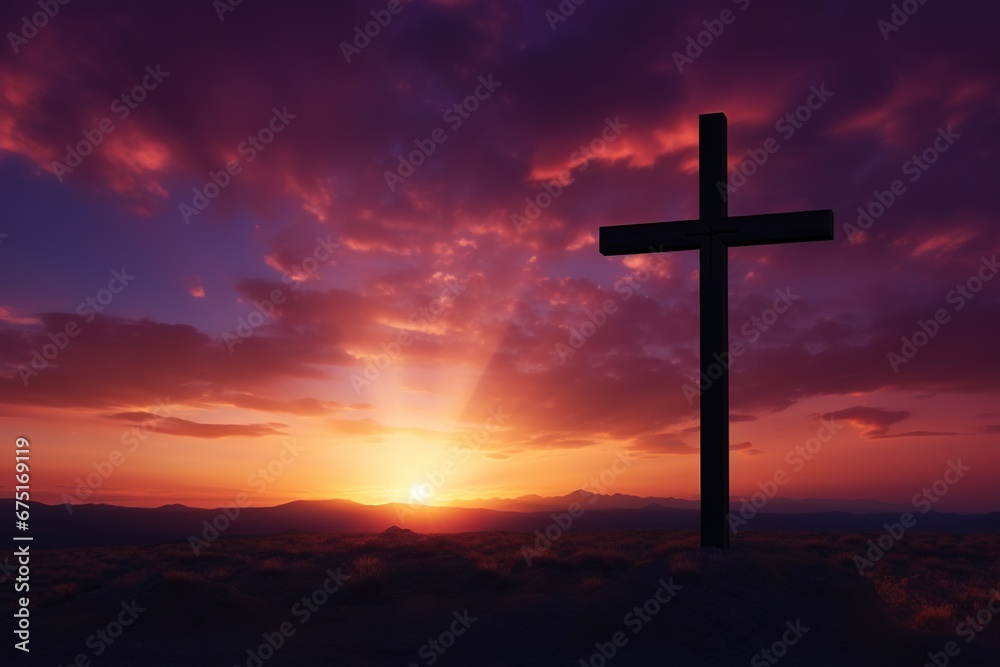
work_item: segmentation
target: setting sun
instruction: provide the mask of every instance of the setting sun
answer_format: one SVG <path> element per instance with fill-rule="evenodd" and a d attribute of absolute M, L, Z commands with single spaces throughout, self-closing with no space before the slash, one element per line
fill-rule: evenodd
<path fill-rule="evenodd" d="M 428 483 L 414 484 L 410 490 L 409 500 L 415 503 L 424 504 L 428 504 L 428 502 L 433 496 L 433 491 L 431 487 Z"/>

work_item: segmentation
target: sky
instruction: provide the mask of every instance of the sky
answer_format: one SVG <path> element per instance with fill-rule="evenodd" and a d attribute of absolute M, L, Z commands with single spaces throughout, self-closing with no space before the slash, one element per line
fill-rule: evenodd
<path fill-rule="evenodd" d="M 596 245 L 600 226 L 698 217 L 698 114 L 723 112 L 728 116 L 729 212 L 738 215 L 830 208 L 836 216 L 834 241 L 730 249 L 730 338 L 743 346 L 731 363 L 731 485 L 733 499 L 747 497 L 781 474 L 780 495 L 793 498 L 869 498 L 906 505 L 925 488 L 936 489 L 938 510 L 1000 511 L 997 325 L 1000 321 L 995 181 L 1000 117 L 995 7 L 973 2 L 888 3 L 737 0 L 708 3 L 429 0 L 420 2 L 265 3 L 198 0 L 172 3 L 70 2 L 48 17 L 36 2 L 9 2 L 0 12 L 0 269 L 0 423 L 6 442 L 31 441 L 31 497 L 42 502 L 220 506 L 244 494 L 261 507 L 297 499 L 339 498 L 374 503 L 564 494 L 579 489 L 650 496 L 698 498 L 698 265 L 695 251 L 603 258 Z"/>

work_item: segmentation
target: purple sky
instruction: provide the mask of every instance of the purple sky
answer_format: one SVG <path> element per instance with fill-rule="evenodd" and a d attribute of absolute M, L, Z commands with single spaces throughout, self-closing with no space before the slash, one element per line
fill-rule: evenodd
<path fill-rule="evenodd" d="M 595 247 L 598 226 L 697 217 L 697 114 L 721 111 L 728 115 L 730 168 L 755 173 L 732 184 L 731 215 L 828 208 L 836 214 L 835 241 L 730 251 L 731 335 L 747 344 L 732 376 L 733 494 L 749 494 L 829 419 L 846 426 L 782 493 L 794 497 L 863 497 L 906 502 L 960 457 L 973 470 L 942 499 L 941 508 L 1000 510 L 997 329 L 1000 322 L 996 210 L 998 8 L 974 2 L 929 2 L 891 31 L 891 2 L 586 2 L 561 17 L 558 2 L 472 2 L 367 3 L 244 3 L 223 14 L 206 0 L 174 3 L 70 2 L 34 31 L 36 3 L 5 3 L 0 23 L 7 36 L 0 63 L 0 414 L 8 439 L 24 434 L 38 441 L 37 499 L 57 501 L 146 420 L 152 430 L 88 499 L 137 504 L 222 502 L 245 489 L 248 472 L 272 459 L 291 436 L 308 447 L 263 493 L 260 502 L 305 497 L 346 497 L 370 503 L 404 499 L 500 406 L 503 421 L 434 493 L 438 498 L 571 492 L 628 449 L 640 460 L 612 491 L 697 498 L 697 401 L 684 396 L 697 371 L 697 261 L 694 253 L 604 259 Z M 937 332 L 904 363 L 890 356 L 937 314 Z M 360 47 L 348 47 L 374 11 L 388 24 Z M 862 232 L 857 210 L 889 198 L 895 201 Z M 30 363 L 62 331 L 70 342 L 46 363 Z M 410 174 L 399 162 L 421 146 L 434 148 Z M 791 290 L 793 304 L 771 321 L 777 290 Z M 597 328 L 586 323 L 610 299 L 613 313 Z M 277 293 L 270 316 L 250 314 Z M 154 418 L 157 402 L 170 402 L 170 416 Z M 67 145 L 90 153 L 77 164 Z"/>

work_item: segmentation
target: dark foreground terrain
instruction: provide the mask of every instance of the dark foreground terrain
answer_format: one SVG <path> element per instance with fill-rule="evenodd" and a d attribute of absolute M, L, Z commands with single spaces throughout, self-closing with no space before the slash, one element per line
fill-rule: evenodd
<path fill-rule="evenodd" d="M 54 665 L 383 666 L 723 665 L 912 666 L 953 664 L 959 667 L 1000 664 L 1000 618 L 993 620 L 988 603 L 1000 612 L 1000 536 L 908 533 L 860 576 L 854 556 L 865 556 L 877 534 L 746 533 L 726 552 L 698 548 L 696 533 L 628 531 L 560 536 L 550 548 L 525 555 L 521 547 L 533 547 L 534 535 L 498 532 L 422 536 L 394 529 L 377 536 L 289 533 L 265 537 L 222 537 L 196 556 L 188 543 L 36 551 L 31 562 L 31 661 L 16 651 L 11 664 Z M 14 611 L 11 578 L 3 583 L 5 619 Z"/>

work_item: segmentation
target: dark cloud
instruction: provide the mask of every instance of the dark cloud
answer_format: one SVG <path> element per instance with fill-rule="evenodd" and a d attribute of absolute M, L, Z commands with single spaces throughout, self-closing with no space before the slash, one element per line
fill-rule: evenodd
<path fill-rule="evenodd" d="M 887 432 L 889 427 L 908 418 L 911 413 L 905 410 L 892 410 L 862 406 L 855 406 L 848 408 L 822 414 L 822 418 L 835 421 L 840 420 L 850 421 L 862 429 L 862 437 L 884 436 Z"/>
<path fill-rule="evenodd" d="M 157 432 L 167 435 L 212 439 L 230 437 L 254 438 L 270 435 L 286 435 L 280 429 L 287 428 L 287 425 L 279 423 L 251 424 L 230 424 L 200 423 L 175 417 L 163 416 L 148 412 L 134 411 L 110 415 L 109 418 L 127 422 L 135 426 L 139 425 L 150 420 L 155 420 Z"/>

